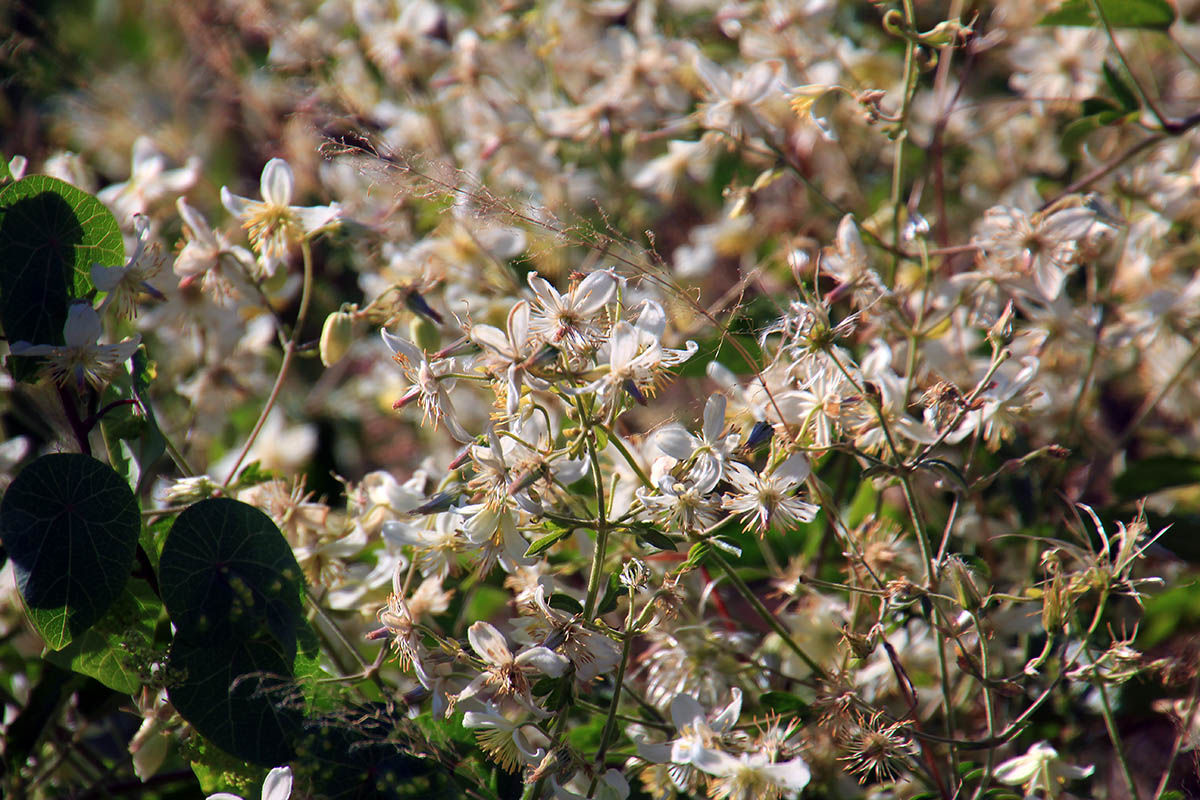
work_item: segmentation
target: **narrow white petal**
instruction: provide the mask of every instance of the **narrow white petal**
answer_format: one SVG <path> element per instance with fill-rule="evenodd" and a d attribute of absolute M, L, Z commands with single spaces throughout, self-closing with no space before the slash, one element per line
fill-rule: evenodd
<path fill-rule="evenodd" d="M 565 672 L 570 662 L 563 656 L 545 647 L 532 647 L 523 652 L 515 659 L 517 664 L 526 665 L 531 665 L 539 671 L 551 677 L 559 677 Z"/>
<path fill-rule="evenodd" d="M 609 271 L 598 271 L 590 274 L 581 282 L 572 294 L 572 304 L 577 311 L 584 315 L 591 315 L 596 313 L 607 304 L 612 301 L 616 294 L 617 282 L 614 276 Z"/>
<path fill-rule="evenodd" d="M 710 396 L 706 404 L 703 417 L 703 439 L 710 443 L 715 443 L 724 427 L 727 401 L 724 395 L 718 393 Z"/>
<path fill-rule="evenodd" d="M 272 158 L 263 168 L 260 181 L 260 188 L 263 200 L 270 205 L 285 207 L 290 205 L 294 189 L 294 177 L 290 165 L 281 158 Z"/>

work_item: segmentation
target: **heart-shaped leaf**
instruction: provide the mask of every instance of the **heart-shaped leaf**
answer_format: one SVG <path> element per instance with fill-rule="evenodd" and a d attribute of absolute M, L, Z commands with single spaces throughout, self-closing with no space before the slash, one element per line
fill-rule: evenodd
<path fill-rule="evenodd" d="M 200 642 L 178 634 L 171 645 L 171 669 L 187 677 L 168 688 L 169 699 L 178 712 L 202 735 L 227 752 L 261 766 L 277 766 L 291 759 L 293 752 L 291 743 L 299 730 L 303 714 L 303 700 L 292 680 L 293 657 L 286 655 L 278 642 L 268 638 L 252 640 L 231 639 Z"/>
<path fill-rule="evenodd" d="M 303 575 L 286 540 L 266 514 L 254 507 L 229 498 L 210 498 L 192 505 L 178 516 L 163 546 L 159 563 L 159 577 L 164 603 L 177 629 L 196 643 L 257 640 L 266 634 L 282 645 L 289 666 L 296 653 L 297 630 L 302 622 Z"/>
<path fill-rule="evenodd" d="M 39 457 L 16 477 L 0 503 L 0 537 L 15 567 L 17 582 L 32 622 L 51 649 L 60 650 L 99 619 L 119 597 L 131 572 L 141 527 L 138 503 L 125 481 L 108 466 L 83 454 L 53 454 Z"/>
<path fill-rule="evenodd" d="M 119 265 L 124 261 L 124 246 L 119 227 L 113 214 L 95 197 L 63 181 L 36 174 L 0 189 L 0 322 L 9 341 L 26 341 L 36 344 L 61 344 L 70 300 L 82 297 L 94 287 L 89 276 L 92 264 Z M 15 374 L 22 377 L 33 373 L 32 359 L 10 359 Z"/>

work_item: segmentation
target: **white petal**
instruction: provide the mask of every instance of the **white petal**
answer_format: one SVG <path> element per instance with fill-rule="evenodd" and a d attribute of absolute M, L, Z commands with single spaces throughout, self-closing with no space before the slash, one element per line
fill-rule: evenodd
<path fill-rule="evenodd" d="M 69 308 L 67 321 L 64 326 L 64 336 L 65 344 L 69 347 L 76 347 L 95 344 L 102 334 L 102 326 L 99 316 L 89 303 L 74 303 Z"/>
<path fill-rule="evenodd" d="M 294 177 L 290 165 L 281 158 L 272 158 L 264 167 L 261 175 L 260 184 L 261 195 L 265 202 L 272 205 L 285 207 L 290 204 L 294 189 Z"/>
<path fill-rule="evenodd" d="M 772 472 L 773 476 L 786 479 L 795 484 L 800 483 L 807 479 L 811 471 L 811 464 L 807 456 L 803 453 L 795 453 L 784 460 Z"/>
<path fill-rule="evenodd" d="M 703 709 L 695 698 L 686 694 L 676 694 L 670 705 L 670 714 L 672 723 L 678 731 L 690 726 L 694 726 L 697 720 L 703 721 L 705 714 Z"/>
<path fill-rule="evenodd" d="M 229 191 L 227 187 L 222 186 L 220 194 L 222 204 L 233 216 L 243 219 L 255 213 L 256 209 L 263 204 L 258 201 L 237 195 Z"/>
<path fill-rule="evenodd" d="M 502 356 L 509 358 L 514 355 L 507 335 L 494 326 L 479 324 L 472 327 L 470 337 L 475 343 Z"/>
<path fill-rule="evenodd" d="M 567 658 L 545 647 L 532 647 L 523 652 L 515 659 L 518 664 L 532 666 L 541 672 L 552 677 L 559 677 L 565 672 L 570 663 Z"/>
<path fill-rule="evenodd" d="M 735 725 L 740 716 L 743 696 L 740 688 L 736 687 L 731 687 L 731 702 L 713 719 L 711 727 L 718 732 L 722 732 L 727 731 Z"/>
<path fill-rule="evenodd" d="M 595 314 L 615 297 L 617 288 L 617 281 L 611 272 L 605 271 L 597 271 L 588 275 L 578 286 L 572 294 L 572 305 L 580 314 L 589 315 Z"/>
<path fill-rule="evenodd" d="M 513 657 L 502 634 L 493 626 L 485 622 L 477 621 L 468 629 L 468 638 L 473 648 L 485 661 L 497 666 L 513 662 Z"/>
<path fill-rule="evenodd" d="M 296 216 L 303 230 L 307 233 L 311 234 L 332 226 L 339 221 L 342 215 L 342 207 L 336 202 L 326 206 L 298 207 L 291 207 L 292 211 Z"/>
<path fill-rule="evenodd" d="M 262 789 L 262 800 L 288 800 L 291 794 L 293 778 L 290 768 L 285 766 L 272 769 L 264 781 Z"/>
<path fill-rule="evenodd" d="M 680 461 L 689 459 L 697 443 L 695 437 L 679 425 L 668 425 L 658 430 L 655 435 L 654 442 L 660 451 Z"/>
<path fill-rule="evenodd" d="M 804 788 L 809 782 L 811 778 L 811 773 L 806 763 L 798 758 L 783 763 L 771 764 L 762 767 L 762 771 L 770 777 L 775 783 L 789 791 L 796 792 Z"/>
<path fill-rule="evenodd" d="M 724 427 L 727 400 L 723 394 L 712 394 L 706 403 L 703 418 L 703 437 L 706 442 L 715 443 Z"/>
<path fill-rule="evenodd" d="M 642 304 L 642 310 L 636 324 L 639 329 L 646 331 L 660 341 L 665 331 L 667 321 L 665 311 L 660 303 L 652 300 L 645 300 Z"/>
<path fill-rule="evenodd" d="M 99 291 L 109 292 L 119 284 L 126 272 L 126 268 L 122 267 L 109 267 L 99 264 L 93 264 L 90 269 L 90 276 L 93 283 Z"/>
<path fill-rule="evenodd" d="M 698 769 L 708 774 L 716 776 L 723 776 L 735 773 L 741 768 L 742 763 L 737 759 L 723 751 L 698 746 L 691 755 L 690 763 Z"/>
<path fill-rule="evenodd" d="M 400 356 L 415 367 L 421 363 L 424 359 L 424 354 L 416 346 L 404 339 L 391 333 L 385 329 L 381 329 L 381 335 L 385 343 L 394 354 Z"/>

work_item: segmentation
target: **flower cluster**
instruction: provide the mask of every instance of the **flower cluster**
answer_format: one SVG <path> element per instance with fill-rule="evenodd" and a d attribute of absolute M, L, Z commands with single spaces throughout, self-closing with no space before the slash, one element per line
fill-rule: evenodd
<path fill-rule="evenodd" d="M 969 15 L 961 4 L 855 3 L 824 0 L 489 3 L 377 0 L 242 4 L 219 0 L 204 11 L 158 8 L 137 24 L 171 30 L 185 56 L 162 54 L 154 83 L 130 74 L 97 77 L 93 94 L 56 99 L 55 130 L 80 152 L 32 154 L 8 170 L 53 175 L 97 196 L 119 224 L 130 258 L 82 268 L 60 338 L 7 342 L 0 422 L 14 443 L 0 451 L 0 486 L 28 456 L 67 448 L 139 463 L 130 483 L 149 501 L 148 530 L 204 497 L 230 497 L 264 511 L 283 535 L 308 583 L 318 688 L 333 684 L 347 716 L 386 708 L 388 735 L 483 796 L 669 798 L 986 796 L 999 784 L 1053 797 L 1088 784 L 1094 794 L 1138 793 L 1146 783 L 1113 715 L 1136 677 L 1180 751 L 1195 746 L 1195 666 L 1179 655 L 1192 567 L 1174 556 L 1194 522 L 1200 441 L 1200 287 L 1193 244 L 1200 226 L 1200 117 L 1191 116 L 1200 73 L 1186 54 L 1200 33 L 1192 2 L 1168 5 L 1170 37 L 1122 21 L 1117 3 L 1056 5 L 1003 0 Z M 146 723 L 129 747 L 138 779 L 196 748 L 168 752 L 168 735 L 190 742 L 160 679 L 135 705 Z M 1147 766 L 1161 790 L 1189 779 L 1167 762 Z M 270 774 L 263 795 L 290 792 L 292 772 Z M 14 631 L 20 605 L 3 599 L 0 630 Z M 1115 788 L 1086 765 L 1113 756 Z M 161 120 L 159 107 L 194 107 L 188 120 Z M 113 116 L 159 120 L 131 135 Z M 231 152 L 254 174 L 229 173 Z M 312 778 L 295 762 L 298 792 Z"/>

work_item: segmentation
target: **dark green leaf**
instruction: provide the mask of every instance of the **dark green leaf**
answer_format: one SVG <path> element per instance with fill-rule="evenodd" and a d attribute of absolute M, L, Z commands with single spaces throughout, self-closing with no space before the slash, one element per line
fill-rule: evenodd
<path fill-rule="evenodd" d="M 525 557 L 532 557 L 540 554 L 548 549 L 553 545 L 570 534 L 571 530 L 559 530 L 538 538 L 528 546 Z"/>
<path fill-rule="evenodd" d="M 1200 484 L 1200 459 L 1182 456 L 1154 456 L 1128 464 L 1124 472 L 1113 481 L 1113 488 L 1117 495 L 1124 500 L 1135 500 L 1164 489 L 1180 486 Z"/>
<path fill-rule="evenodd" d="M 124 247 L 119 227 L 111 212 L 94 197 L 58 179 L 40 175 L 25 178 L 0 189 L 0 322 L 9 341 L 27 341 L 37 344 L 62 344 L 69 303 L 93 290 L 89 271 L 92 264 L 121 265 L 124 259 Z M 33 373 L 32 359 L 11 360 L 14 373 L 23 378 Z"/>
<path fill-rule="evenodd" d="M 1133 88 L 1116 69 L 1106 61 L 1103 66 L 1103 74 L 1106 82 L 1122 109 L 1127 112 L 1139 111 L 1141 105 L 1137 95 Z"/>
<path fill-rule="evenodd" d="M 122 594 L 103 617 L 90 629 L 78 636 L 64 650 L 47 653 L 46 660 L 73 671 L 94 678 L 113 690 L 127 694 L 135 694 L 148 678 L 146 671 L 153 656 L 153 642 L 155 627 L 162 604 L 145 581 L 130 580 Z"/>
<path fill-rule="evenodd" d="M 620 583 L 619 576 L 615 573 L 610 573 L 603 598 L 599 603 L 595 612 L 599 615 L 607 614 L 616 608 L 618 599 L 625 592 Z"/>
<path fill-rule="evenodd" d="M 808 711 L 809 705 L 795 695 L 787 692 L 779 691 L 764 692 L 760 697 L 760 703 L 764 709 L 779 715 L 792 714 L 802 714 Z"/>
<path fill-rule="evenodd" d="M 259 509 L 229 498 L 209 498 L 192 505 L 176 518 L 162 550 L 158 572 L 165 605 L 176 627 L 191 640 L 199 643 L 232 640 L 251 641 L 266 633 L 283 647 L 289 666 L 296 653 L 297 632 L 303 621 L 303 577 L 289 545 L 270 518 Z"/>
<path fill-rule="evenodd" d="M 1175 11 L 1167 0 L 1067 0 L 1059 8 L 1043 17 L 1039 24 L 1053 26 L 1075 26 L 1090 27 L 1102 25 L 1095 11 L 1094 2 L 1099 5 L 1109 25 L 1114 28 L 1136 28 L 1156 30 L 1166 30 L 1174 21 Z"/>
<path fill-rule="evenodd" d="M 648 527 L 639 527 L 636 531 L 636 536 L 639 542 L 641 542 L 660 551 L 676 552 L 676 541 L 665 534 L 653 528 Z"/>
<path fill-rule="evenodd" d="M 294 652 L 290 657 L 276 640 L 268 639 L 247 640 L 231 638 L 199 642 L 181 633 L 172 641 L 170 667 L 187 677 L 168 688 L 168 697 L 180 715 L 205 737 L 227 752 L 260 766 L 278 766 L 292 757 L 292 740 L 298 732 L 302 718 L 303 699 L 292 681 Z"/>
<path fill-rule="evenodd" d="M 141 526 L 138 502 L 123 479 L 108 466 L 83 454 L 50 454 L 33 461 L 14 480 L 0 504 L 0 535 L 16 570 L 17 582 L 33 624 L 52 649 L 60 649 L 98 620 L 120 595 L 131 571 Z"/>
<path fill-rule="evenodd" d="M 557 593 L 551 596 L 547 602 L 549 606 L 565 613 L 574 614 L 580 614 L 583 610 L 582 605 L 575 599 L 565 594 Z"/>

